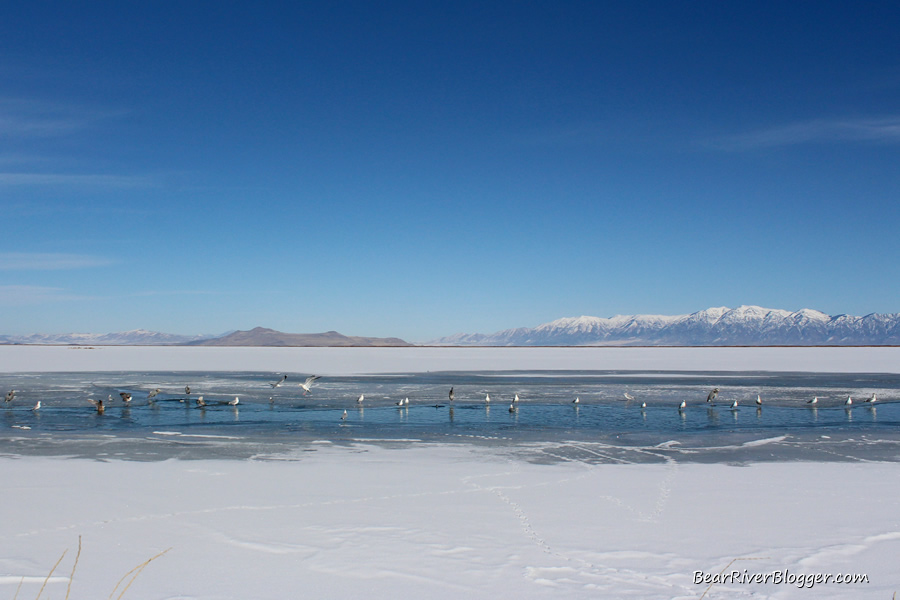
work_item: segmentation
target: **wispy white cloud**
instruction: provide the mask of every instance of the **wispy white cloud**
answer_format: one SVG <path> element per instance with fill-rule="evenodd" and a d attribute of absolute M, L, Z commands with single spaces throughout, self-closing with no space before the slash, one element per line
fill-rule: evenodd
<path fill-rule="evenodd" d="M 25 253 L 13 252 L 11 253 L 0 253 L 0 270 L 65 270 L 108 266 L 116 262 L 104 257 L 80 254 L 58 253 Z"/>
<path fill-rule="evenodd" d="M 115 188 L 145 187 L 153 184 L 152 178 L 144 176 L 97 174 L 28 173 L 0 172 L 0 186 L 81 186 Z"/>
<path fill-rule="evenodd" d="M 54 103 L 31 99 L 0 97 L 0 137 L 41 138 L 64 136 L 90 128 L 100 122 L 121 117 L 127 113 L 126 111 L 97 109 Z"/>
<path fill-rule="evenodd" d="M 722 149 L 735 151 L 802 144 L 846 142 L 893 144 L 900 143 L 900 115 L 887 117 L 860 119 L 820 119 L 790 123 L 783 125 L 710 140 L 709 145 Z"/>
<path fill-rule="evenodd" d="M 62 288 L 25 285 L 0 285 L 0 306 L 27 306 L 45 303 L 89 299 L 85 296 L 73 295 Z"/>

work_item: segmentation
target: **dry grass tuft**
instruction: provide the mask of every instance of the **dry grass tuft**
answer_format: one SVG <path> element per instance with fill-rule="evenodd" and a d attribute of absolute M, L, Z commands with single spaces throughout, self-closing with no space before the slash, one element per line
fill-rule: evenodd
<path fill-rule="evenodd" d="M 173 548 L 168 548 L 133 568 L 121 578 L 113 589 L 109 596 L 110 600 L 128 578 L 128 580 L 117 597 L 117 600 L 121 600 L 124 595 L 140 574 L 151 562 L 169 552 Z M 72 584 L 79 560 L 82 547 L 82 539 L 79 535 L 78 542 L 78 549 L 69 579 L 65 597 L 65 600 L 69 600 Z M 51 577 L 66 555 L 69 549 L 66 549 L 46 576 L 35 600 L 40 600 L 46 586 Z M 22 577 L 18 586 L 13 600 L 17 600 L 21 588 L 26 577 Z"/>

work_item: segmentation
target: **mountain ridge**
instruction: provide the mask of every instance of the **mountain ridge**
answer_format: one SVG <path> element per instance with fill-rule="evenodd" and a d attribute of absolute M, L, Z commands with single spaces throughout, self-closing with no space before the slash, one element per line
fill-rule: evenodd
<path fill-rule="evenodd" d="M 693 313 L 680 315 L 617 315 L 607 318 L 586 316 L 562 318 L 530 328 L 519 327 L 488 334 L 457 334 L 432 341 L 427 345 L 448 346 L 735 346 L 892 345 L 900 345 L 900 313 L 888 314 L 873 313 L 860 317 L 843 314 L 831 316 L 816 310 L 805 308 L 794 312 L 743 304 L 738 308 L 714 307 Z"/>

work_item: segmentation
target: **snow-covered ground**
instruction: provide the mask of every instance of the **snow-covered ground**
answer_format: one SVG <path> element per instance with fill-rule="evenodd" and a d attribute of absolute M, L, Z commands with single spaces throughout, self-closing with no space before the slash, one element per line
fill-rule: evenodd
<path fill-rule="evenodd" d="M 789 584 L 733 582 L 713 585 L 706 598 L 868 598 L 888 600 L 899 587 L 895 560 L 900 550 L 900 517 L 896 509 L 898 465 L 881 463 L 769 463 L 740 467 L 715 464 L 593 465 L 580 462 L 534 464 L 476 446 L 435 446 L 394 449 L 359 446 L 349 449 L 322 444 L 317 450 L 269 461 L 172 461 L 141 463 L 37 458 L 1 459 L 5 516 L 0 522 L 0 597 L 12 598 L 24 578 L 18 598 L 33 598 L 63 550 L 69 549 L 42 597 L 65 598 L 79 534 L 84 544 L 71 586 L 71 598 L 107 598 L 122 574 L 170 547 L 171 551 L 146 566 L 124 597 L 130 599 L 257 600 L 293 598 L 701 598 L 709 584 L 694 584 L 695 571 L 713 575 L 725 569 L 764 576 L 778 571 L 806 575 L 862 574 L 868 583 L 815 583 L 812 590 Z"/>
<path fill-rule="evenodd" d="M 621 348 L 576 347 L 572 348 L 460 348 L 436 347 L 356 348 L 156 347 L 98 346 L 92 347 L 44 346 L 0 346 L 0 372 L 94 371 L 246 371 L 314 373 L 322 375 L 398 372 L 510 370 L 615 370 L 831 372 L 900 373 L 900 347 L 829 347 Z"/>
<path fill-rule="evenodd" d="M 110 595 L 122 575 L 168 548 L 172 549 L 145 567 L 122 597 L 131 600 L 227 600 L 303 598 L 703 598 L 866 598 L 889 600 L 900 587 L 895 561 L 900 551 L 900 514 L 895 508 L 900 489 L 900 465 L 890 462 L 770 462 L 739 466 L 668 461 L 662 464 L 599 464 L 564 455 L 550 464 L 537 464 L 517 447 L 485 444 L 406 444 L 396 449 L 362 443 L 340 447 L 325 441 L 290 450 L 286 455 L 258 456 L 250 460 L 116 461 L 16 456 L 0 445 L 3 517 L 0 521 L 0 598 L 35 598 L 63 550 L 69 550 L 47 583 L 41 598 L 117 598 L 129 579 Z M 177 370 L 306 372 L 330 374 L 441 370 L 740 370 L 898 373 L 900 348 L 632 348 L 628 349 L 462 348 L 321 349 L 0 347 L 0 367 L 4 372 Z M 814 582 L 813 590 L 771 580 L 786 576 L 866 575 L 865 583 Z M 723 571 L 769 578 L 769 583 L 693 583 Z M 71 581 L 79 535 L 84 544 Z"/>

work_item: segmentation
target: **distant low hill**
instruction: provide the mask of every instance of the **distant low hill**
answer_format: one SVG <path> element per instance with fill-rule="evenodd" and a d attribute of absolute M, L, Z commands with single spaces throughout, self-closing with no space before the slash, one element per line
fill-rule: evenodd
<path fill-rule="evenodd" d="M 278 347 L 302 347 L 306 346 L 321 347 L 346 347 L 353 346 L 374 347 L 397 346 L 413 346 L 400 338 L 385 338 L 346 336 L 334 331 L 319 333 L 302 334 L 286 333 L 271 329 L 258 327 L 248 331 L 237 331 L 221 337 L 190 342 L 189 345 L 208 346 L 255 346 Z"/>

